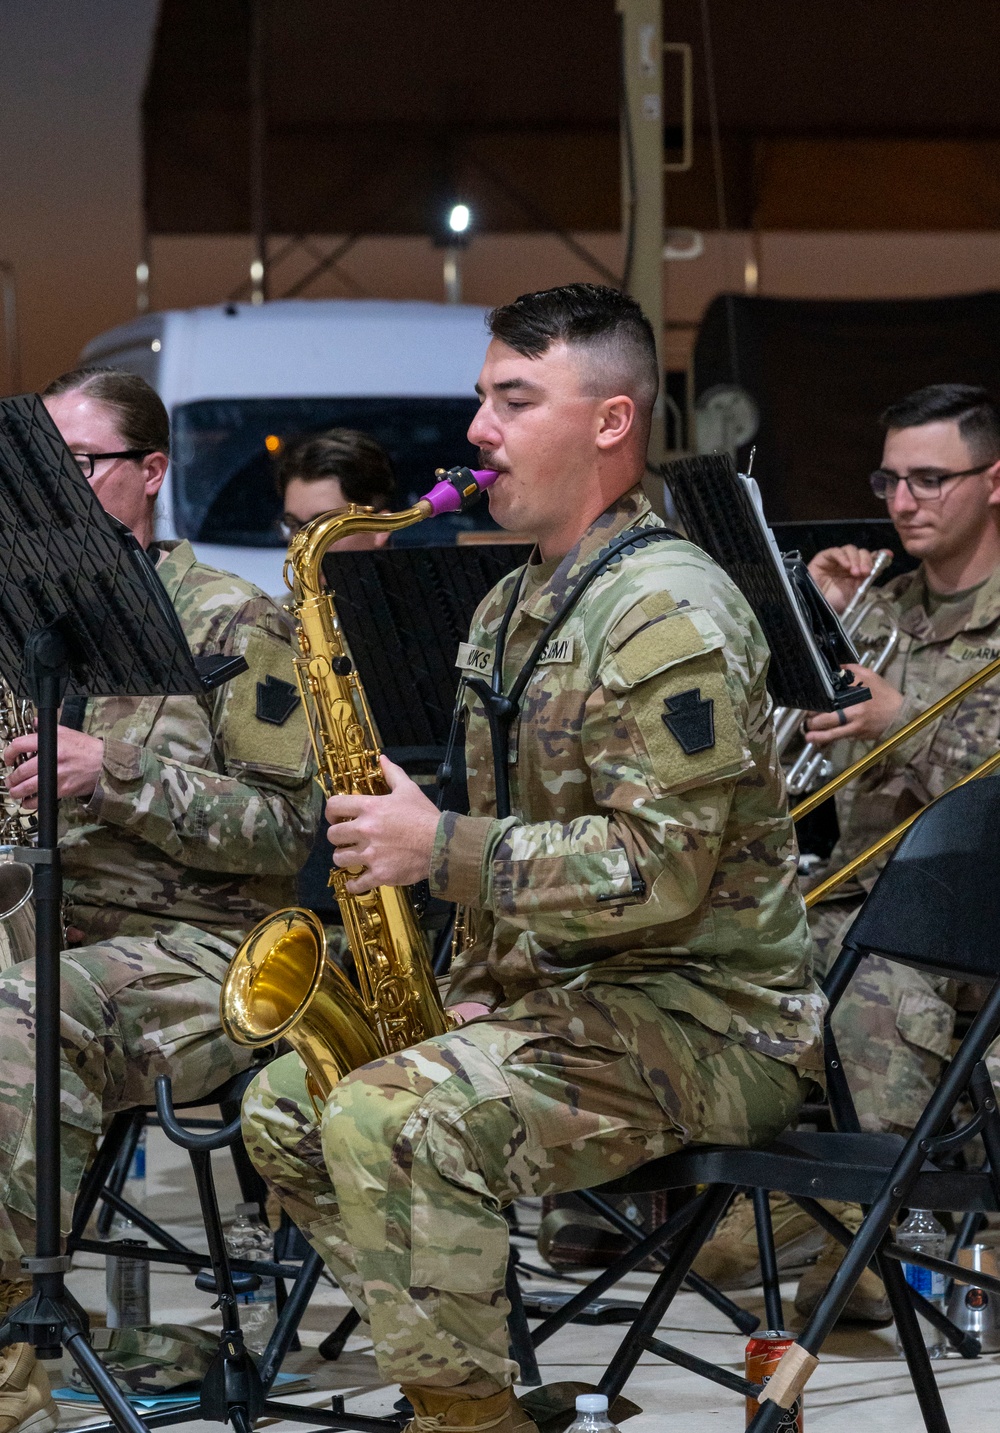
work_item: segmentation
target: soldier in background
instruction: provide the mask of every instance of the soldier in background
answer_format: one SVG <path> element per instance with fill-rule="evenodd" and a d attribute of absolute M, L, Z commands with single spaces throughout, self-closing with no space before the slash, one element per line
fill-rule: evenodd
<path fill-rule="evenodd" d="M 872 692 L 872 699 L 838 714 L 816 714 L 808 724 L 807 737 L 831 751 L 840 770 L 1000 655 L 1000 412 L 982 388 L 947 383 L 921 389 L 885 410 L 880 421 L 886 435 L 881 466 L 870 478 L 907 550 L 921 565 L 879 589 L 900 627 L 900 643 L 881 676 L 863 667 L 850 667 Z M 838 1047 L 863 1129 L 909 1134 L 940 1078 L 951 1044 L 959 986 L 873 955 L 863 962 L 833 1019 Z M 840 840 L 824 868 L 811 876 L 812 884 L 838 869 L 981 763 L 1000 747 L 1000 703 L 996 679 L 982 687 L 836 795 Z M 772 1196 L 772 1218 L 780 1264 L 788 1267 L 820 1249 L 819 1261 L 802 1276 L 796 1298 L 797 1311 L 809 1315 L 843 1257 L 841 1245 L 823 1235 L 792 1201 Z M 760 1282 L 752 1204 L 738 1200 L 695 1265 L 698 1272 L 727 1288 Z M 888 856 L 888 852 L 809 912 L 824 974 L 839 953 L 841 939 Z M 809 568 L 834 608 L 841 612 L 870 570 L 874 554 L 851 546 L 822 550 Z M 892 1312 L 880 1280 L 868 1269 L 853 1292 L 842 1316 L 857 1322 L 888 1323 Z M 856 1228 L 861 1211 L 842 1207 L 836 1211 Z"/>
<path fill-rule="evenodd" d="M 167 414 L 155 391 L 133 374 L 100 369 L 75 371 L 53 382 L 42 397 L 104 509 L 128 526 L 153 559 L 194 654 L 244 655 L 250 670 L 205 696 L 73 699 L 64 703 L 58 735 L 61 852 L 70 942 L 62 958 L 62 1224 L 68 1230 L 79 1184 L 109 1113 L 152 1101 L 156 1076 L 170 1074 L 178 1100 L 196 1100 L 245 1067 L 253 1055 L 222 1036 L 218 1013 L 220 987 L 233 947 L 260 918 L 293 899 L 295 875 L 308 852 L 320 812 L 305 718 L 295 685 L 287 623 L 271 600 L 242 579 L 199 564 L 188 542 L 154 542 L 153 511 L 170 452 Z M 0 1306 L 7 1310 L 31 1289 L 20 1280 L 19 1258 L 34 1248 L 34 966 L 26 961 L 0 974 L 0 1262 Z M 9 1431 L 31 1418 L 32 1433 L 42 1433 L 59 1420 L 28 1345 L 6 1350 L 0 1363 L 0 1417 Z M 37 799 L 37 737 L 17 737 L 4 752 L 11 797 L 31 808 Z"/>
<path fill-rule="evenodd" d="M 471 909 L 476 939 L 455 964 L 446 1004 L 461 1028 L 359 1069 L 337 1085 L 317 1126 L 296 1054 L 275 1061 L 247 1093 L 244 1137 L 262 1173 L 370 1323 L 379 1369 L 410 1397 L 418 1430 L 534 1427 L 512 1396 L 504 1288 L 509 1232 L 501 1210 L 515 1198 L 597 1184 L 692 1141 L 761 1142 L 791 1120 L 820 1061 L 822 998 L 812 980 L 809 938 L 766 690 L 767 646 L 745 599 L 703 552 L 678 539 L 634 551 L 590 586 L 534 669 L 508 753 L 513 815 L 497 820 L 489 738 L 481 702 L 470 697 L 467 748 L 472 815 L 441 814 L 397 766 L 384 762 L 391 793 L 381 798 L 333 796 L 327 806 L 337 865 L 366 868 L 347 890 L 428 879 L 433 893 Z M 658 375 L 652 330 L 635 302 L 610 289 L 575 285 L 521 298 L 491 314 L 492 339 L 480 379 L 481 407 L 468 436 L 500 476 L 490 491 L 490 512 L 504 528 L 533 533 L 538 545 L 527 567 L 503 580 L 479 607 L 463 654 L 477 672 L 493 664 L 499 624 L 512 601 L 502 672 L 509 686 L 551 617 L 606 545 L 629 529 L 658 527 L 640 487 Z"/>
<path fill-rule="evenodd" d="M 282 535 L 288 542 L 307 523 L 321 514 L 353 504 L 372 507 L 379 511 L 391 509 L 397 497 L 396 483 L 389 457 L 376 441 L 363 432 L 346 428 L 335 428 L 294 440 L 281 454 L 275 480 L 284 510 L 278 524 Z M 383 546 L 389 538 L 388 532 L 355 534 L 340 541 L 332 550 L 364 550 Z"/>

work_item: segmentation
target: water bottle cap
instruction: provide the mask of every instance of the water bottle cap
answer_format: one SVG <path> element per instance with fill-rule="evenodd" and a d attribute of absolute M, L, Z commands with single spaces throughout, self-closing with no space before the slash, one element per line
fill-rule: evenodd
<path fill-rule="evenodd" d="M 238 1216 L 242 1216 L 250 1218 L 260 1218 L 260 1207 L 258 1203 L 254 1201 L 236 1203 L 235 1214 Z"/>
<path fill-rule="evenodd" d="M 608 1399 L 606 1395 L 595 1393 L 576 1396 L 575 1406 L 578 1413 L 597 1413 L 608 1412 Z"/>

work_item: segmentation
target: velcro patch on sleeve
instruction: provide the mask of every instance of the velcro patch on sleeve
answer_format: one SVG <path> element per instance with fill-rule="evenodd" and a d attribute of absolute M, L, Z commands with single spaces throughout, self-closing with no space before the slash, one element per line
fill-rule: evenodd
<path fill-rule="evenodd" d="M 681 609 L 648 622 L 606 658 L 600 671 L 601 681 L 607 690 L 620 694 L 674 666 L 723 647 L 725 642 L 724 635 L 709 614 L 701 609 Z"/>
<path fill-rule="evenodd" d="M 305 711 L 299 697 L 290 643 L 255 626 L 250 632 L 243 653 L 250 670 L 233 679 L 226 692 L 220 726 L 220 734 L 227 763 L 288 776 L 304 776 L 309 762 L 310 745 Z"/>
<path fill-rule="evenodd" d="M 726 680 L 726 661 L 721 651 L 711 651 L 674 665 L 637 685 L 628 695 L 625 710 L 626 723 L 632 725 L 646 755 L 654 788 L 664 791 L 680 789 L 741 774 L 752 762 Z"/>

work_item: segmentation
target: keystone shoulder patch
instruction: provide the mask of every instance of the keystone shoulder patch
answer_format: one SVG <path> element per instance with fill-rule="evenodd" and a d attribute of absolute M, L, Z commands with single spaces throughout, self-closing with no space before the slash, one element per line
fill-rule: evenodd
<path fill-rule="evenodd" d="M 279 727 L 285 723 L 301 700 L 295 685 L 269 674 L 264 682 L 258 682 L 256 688 L 256 715 L 259 720 Z"/>
<path fill-rule="evenodd" d="M 713 748 L 715 744 L 714 703 L 711 698 L 702 699 L 700 688 L 695 688 L 664 699 L 665 712 L 662 716 L 663 722 L 688 756 Z"/>

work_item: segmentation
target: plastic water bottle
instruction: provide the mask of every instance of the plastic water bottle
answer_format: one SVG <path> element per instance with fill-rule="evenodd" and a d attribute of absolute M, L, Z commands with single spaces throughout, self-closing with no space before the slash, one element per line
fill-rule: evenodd
<path fill-rule="evenodd" d="M 915 1209 L 897 1231 L 894 1241 L 905 1249 L 946 1260 L 948 1252 L 948 1234 L 931 1211 Z M 902 1266 L 907 1283 L 943 1311 L 946 1285 L 945 1275 L 905 1262 Z M 918 1315 L 919 1324 L 929 1358 L 945 1357 L 948 1345 L 946 1338 L 937 1328 Z M 897 1353 L 902 1357 L 902 1345 L 897 1331 L 896 1338 Z"/>
<path fill-rule="evenodd" d="M 596 1393 L 577 1395 L 575 1402 L 576 1418 L 566 1433 L 618 1433 L 617 1426 L 611 1421 L 608 1410 L 608 1399 L 606 1395 Z"/>
<path fill-rule="evenodd" d="M 240 1322 L 246 1347 L 258 1356 L 264 1352 L 276 1322 L 276 1298 L 275 1281 L 273 1277 L 262 1275 L 259 1289 L 237 1295 Z M 236 1216 L 226 1235 L 226 1247 L 230 1258 L 252 1261 L 273 1260 L 273 1236 L 270 1229 L 260 1220 L 258 1204 L 250 1202 L 237 1204 Z"/>

